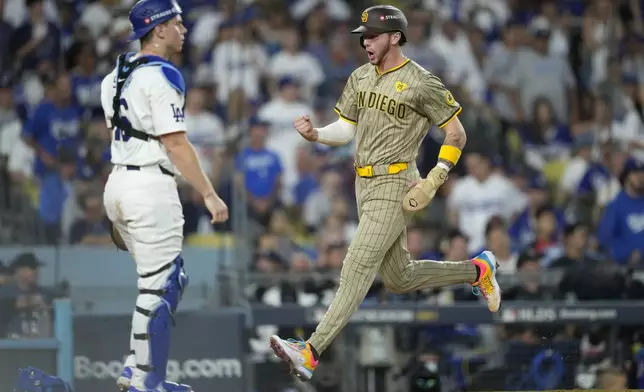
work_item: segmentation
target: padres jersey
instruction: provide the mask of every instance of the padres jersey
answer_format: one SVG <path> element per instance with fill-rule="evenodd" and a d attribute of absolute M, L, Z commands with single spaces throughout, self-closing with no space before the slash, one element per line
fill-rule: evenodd
<path fill-rule="evenodd" d="M 373 64 L 366 64 L 353 71 L 334 110 L 343 119 L 357 125 L 356 138 L 356 165 L 360 166 L 404 162 L 414 162 L 421 142 L 433 124 L 442 127 L 461 112 L 461 106 L 443 84 L 439 78 L 409 59 L 401 65 L 382 73 Z"/>
<path fill-rule="evenodd" d="M 186 131 L 184 114 L 185 84 L 180 72 L 169 62 L 159 57 L 149 56 L 151 61 L 141 66 L 134 71 L 124 85 L 121 96 L 120 115 L 129 121 L 134 129 L 156 136 L 182 131 Z M 169 159 L 165 148 L 159 141 L 153 140 L 144 141 L 133 137 L 126 138 L 119 129 L 112 129 L 111 117 L 113 116 L 113 99 L 116 93 L 115 77 L 117 73 L 116 69 L 103 79 L 101 86 L 101 102 L 106 117 L 107 125 L 111 130 L 112 137 L 111 148 L 112 163 L 116 165 L 125 165 L 148 166 L 157 164 L 169 170 L 174 168 Z"/>

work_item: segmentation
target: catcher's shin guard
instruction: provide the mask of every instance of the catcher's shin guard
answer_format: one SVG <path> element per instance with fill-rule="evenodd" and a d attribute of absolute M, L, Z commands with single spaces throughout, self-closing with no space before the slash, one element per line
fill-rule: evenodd
<path fill-rule="evenodd" d="M 172 263 L 171 267 L 161 268 L 159 273 L 170 268 L 171 272 L 164 286 L 159 289 L 140 289 L 133 318 L 133 348 L 135 352 L 136 368 L 132 381 L 133 386 L 143 386 L 149 390 L 153 390 L 166 380 L 166 370 L 169 354 L 171 333 L 174 322 L 173 317 L 184 290 L 188 283 L 188 279 L 183 268 L 183 259 L 179 256 Z M 136 385 L 137 376 L 144 377 L 142 385 Z"/>

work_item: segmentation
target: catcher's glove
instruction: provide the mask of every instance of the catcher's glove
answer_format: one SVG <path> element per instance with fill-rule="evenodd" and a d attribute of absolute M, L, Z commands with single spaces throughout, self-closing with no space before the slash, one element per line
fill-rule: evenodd
<path fill-rule="evenodd" d="M 116 246 L 119 249 L 125 251 L 129 251 L 128 250 L 122 237 L 118 231 L 117 227 L 112 222 L 108 220 L 108 226 L 111 238 L 113 242 Z"/>
<path fill-rule="evenodd" d="M 435 195 L 439 187 L 447 180 L 448 174 L 447 170 L 438 166 L 433 168 L 425 179 L 421 179 L 414 187 L 409 190 L 403 200 L 403 209 L 412 212 L 416 212 L 425 208 L 431 201 Z"/>

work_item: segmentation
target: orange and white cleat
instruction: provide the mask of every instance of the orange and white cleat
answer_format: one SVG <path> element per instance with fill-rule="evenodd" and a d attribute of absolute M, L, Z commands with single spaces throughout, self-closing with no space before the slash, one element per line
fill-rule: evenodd
<path fill-rule="evenodd" d="M 290 364 L 293 373 L 302 381 L 309 381 L 312 377 L 314 371 L 319 362 L 314 358 L 313 352 L 309 343 L 304 341 L 299 341 L 292 339 L 285 340 L 274 334 L 270 339 L 270 345 L 277 357 Z"/>
<path fill-rule="evenodd" d="M 496 312 L 499 310 L 501 303 L 501 290 L 496 279 L 496 272 L 499 265 L 496 261 L 495 255 L 489 251 L 485 251 L 471 260 L 478 268 L 479 266 L 480 274 L 476 282 L 472 284 L 473 288 L 472 290 L 475 295 L 483 295 L 488 305 L 488 309 L 492 312 Z"/>

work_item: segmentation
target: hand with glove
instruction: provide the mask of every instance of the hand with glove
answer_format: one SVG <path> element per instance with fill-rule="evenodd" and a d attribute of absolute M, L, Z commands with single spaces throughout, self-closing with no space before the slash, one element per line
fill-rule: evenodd
<path fill-rule="evenodd" d="M 403 199 L 403 209 L 410 212 L 416 212 L 422 210 L 431 202 L 440 186 L 448 179 L 448 171 L 445 167 L 437 166 L 431 170 L 426 178 L 419 181 L 416 185 L 412 187 Z"/>

